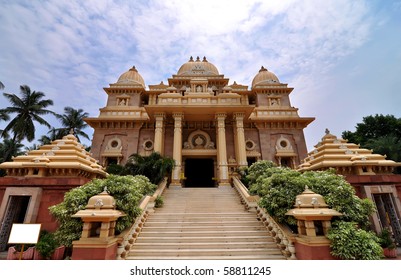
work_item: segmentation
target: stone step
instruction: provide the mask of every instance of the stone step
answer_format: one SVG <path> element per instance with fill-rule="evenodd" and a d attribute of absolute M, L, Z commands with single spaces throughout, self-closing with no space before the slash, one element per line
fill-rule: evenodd
<path fill-rule="evenodd" d="M 270 234 L 255 213 L 246 210 L 235 190 L 229 186 L 224 188 L 195 189 L 166 189 L 163 195 L 164 203 L 163 207 L 155 209 L 148 217 L 126 259 L 137 260 L 161 260 L 165 259 L 208 260 L 228 260 L 285 259 Z"/>
<path fill-rule="evenodd" d="M 199 231 L 191 232 L 173 231 L 169 232 L 161 231 L 155 231 L 145 230 L 140 232 L 139 237 L 156 237 L 160 236 L 171 237 L 188 237 L 192 236 L 199 237 L 203 236 L 212 238 L 219 237 L 229 237 L 246 235 L 257 236 L 264 236 L 268 237 L 270 235 L 265 231 L 220 231 L 216 230 L 212 231 Z"/>
<path fill-rule="evenodd" d="M 243 221 L 237 221 L 234 223 L 230 220 L 213 221 L 207 220 L 209 221 L 199 221 L 195 222 L 191 221 L 178 221 L 174 223 L 169 222 L 164 220 L 160 221 L 153 221 L 148 219 L 145 224 L 145 227 L 170 227 L 178 226 L 178 225 L 182 227 L 186 226 L 190 227 L 197 226 L 201 227 L 206 226 L 204 227 L 212 226 L 217 227 L 229 225 L 235 225 L 248 226 L 250 227 L 255 226 L 259 226 L 261 225 L 260 221 L 256 220 L 256 218 L 253 222 L 253 220 L 249 221 L 248 219 L 244 219 Z"/>
<path fill-rule="evenodd" d="M 237 242 L 260 242 L 269 241 L 273 239 L 269 236 L 251 235 L 243 235 L 241 236 L 216 236 L 211 239 L 209 236 L 187 236 L 183 237 L 173 236 L 141 236 L 136 240 L 135 244 L 140 243 L 180 243 L 178 242 L 187 243 L 221 243 L 226 242 L 224 243 Z"/>
<path fill-rule="evenodd" d="M 261 248 L 271 248 L 276 249 L 277 247 L 276 243 L 272 242 L 261 242 L 256 241 L 256 242 L 219 242 L 212 243 L 208 242 L 200 243 L 199 242 L 187 243 L 180 242 L 176 243 L 170 242 L 172 243 L 146 243 L 144 242 L 140 243 L 136 243 L 133 245 L 132 250 L 137 250 L 142 249 L 140 250 L 153 249 L 177 249 L 175 250 L 184 249 L 212 249 L 210 248 L 219 249 L 234 249 L 234 248 L 238 249 Z"/>
<path fill-rule="evenodd" d="M 264 256 L 271 255 L 275 255 L 282 256 L 281 252 L 275 248 L 260 248 L 238 249 L 181 249 L 177 250 L 173 249 L 136 249 L 131 251 L 130 254 L 132 256 L 148 256 L 179 257 L 194 256 L 192 257 L 207 256 L 230 256 L 255 255 Z"/>
<path fill-rule="evenodd" d="M 234 212 L 215 212 L 217 211 L 209 212 L 165 212 L 157 211 L 151 216 L 164 217 L 175 217 L 179 216 L 186 217 L 184 216 L 191 217 L 198 217 L 202 218 L 209 217 L 256 217 L 255 213 L 245 212 L 244 211 L 240 212 L 236 211 Z"/>
<path fill-rule="evenodd" d="M 209 221 L 207 220 L 212 221 L 217 220 L 222 221 L 226 220 L 227 221 L 238 221 L 243 220 L 247 221 L 251 220 L 255 221 L 257 219 L 256 215 L 236 215 L 238 216 L 232 215 L 234 216 L 218 215 L 211 216 L 203 215 L 186 215 L 183 213 L 179 214 L 173 215 L 151 215 L 147 218 L 151 221 L 176 220 L 174 221 L 180 220 L 184 221 L 186 220 Z"/>
<path fill-rule="evenodd" d="M 179 226 L 173 222 L 168 226 L 161 227 L 155 226 L 150 226 L 146 223 L 141 232 L 153 231 L 166 232 L 192 232 L 215 231 L 223 232 L 238 231 L 266 231 L 265 227 L 261 226 L 262 225 L 257 226 L 253 226 L 231 225 L 221 225 L 217 227 L 215 226 L 187 226 L 189 225 Z"/>

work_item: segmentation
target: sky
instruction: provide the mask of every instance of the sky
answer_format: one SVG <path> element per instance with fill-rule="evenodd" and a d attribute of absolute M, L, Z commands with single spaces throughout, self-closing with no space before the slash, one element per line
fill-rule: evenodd
<path fill-rule="evenodd" d="M 134 65 L 145 80 L 146 85 L 165 83 L 192 56 L 206 56 L 229 81 L 250 86 L 253 78 L 262 66 L 276 74 L 281 81 L 294 89 L 290 96 L 292 106 L 299 108 L 299 116 L 317 118 L 304 131 L 309 152 L 322 139 L 326 128 L 339 137 L 346 130 L 354 131 L 356 124 L 362 122 L 363 117 L 376 114 L 393 115 L 400 118 L 401 96 L 397 85 L 401 78 L 401 1 L 359 0 L 307 0 L 303 1 L 285 0 L 205 0 L 199 1 L 167 0 L 136 1 L 110 0 L 62 1 L 0 0 L 0 80 L 5 86 L 3 92 L 19 94 L 19 85 L 28 85 L 32 90 L 44 92 L 55 103 L 50 109 L 61 114 L 65 106 L 84 109 L 92 117 L 99 116 L 99 109 L 106 105 L 107 96 L 103 89 L 116 82 L 119 76 Z M 39 126 L 35 134 L 37 139 L 49 130 Z M 8 107 L 8 101 L 0 94 L 0 108 Z M 61 126 L 54 118 L 48 117 L 49 122 L 56 127 Z M 88 128 L 87 132 L 91 137 L 94 131 Z M 7 123 L 1 122 L 0 129 Z M 91 141 L 83 141 L 87 146 Z"/>

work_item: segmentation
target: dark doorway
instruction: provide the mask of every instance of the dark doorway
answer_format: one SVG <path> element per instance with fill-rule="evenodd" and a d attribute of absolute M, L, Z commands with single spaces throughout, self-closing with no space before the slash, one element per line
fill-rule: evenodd
<path fill-rule="evenodd" d="M 378 217 L 382 228 L 391 228 L 392 234 L 393 232 L 394 237 L 398 244 L 401 244 L 401 227 L 400 220 L 394 199 L 393 193 L 383 193 L 381 194 L 373 194 L 374 201 L 376 205 Z"/>
<path fill-rule="evenodd" d="M 249 167 L 254 163 L 258 160 L 257 159 L 256 157 L 247 157 L 247 159 L 248 167 Z"/>
<path fill-rule="evenodd" d="M 8 247 L 7 243 L 8 239 L 11 229 L 13 223 L 24 223 L 25 218 L 29 203 L 31 196 L 10 196 L 8 202 L 2 224 L 0 230 L 0 251 L 5 251 Z"/>
<path fill-rule="evenodd" d="M 185 176 L 186 178 L 185 183 L 185 187 L 214 187 L 214 183 L 213 179 L 214 175 L 214 163 L 213 159 L 209 158 L 190 158 L 185 160 Z"/>

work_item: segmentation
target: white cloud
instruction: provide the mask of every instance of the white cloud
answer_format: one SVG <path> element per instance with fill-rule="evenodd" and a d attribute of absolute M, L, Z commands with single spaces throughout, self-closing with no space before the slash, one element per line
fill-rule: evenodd
<path fill-rule="evenodd" d="M 119 75 L 135 64 L 147 84 L 156 84 L 176 73 L 180 65 L 186 62 L 190 56 L 204 56 L 232 81 L 249 85 L 262 64 L 277 74 L 281 81 L 295 88 L 292 98 L 295 105 L 300 108 L 300 112 L 312 112 L 311 108 L 325 97 L 323 82 L 331 82 L 326 75 L 347 57 L 354 53 L 370 39 L 374 23 L 379 22 L 384 25 L 388 22 L 382 12 L 378 17 L 367 1 L 328 0 L 292 1 L 266 1 L 262 0 L 248 1 L 214 0 L 192 1 L 165 0 L 142 1 L 114 1 L 110 0 L 64 1 L 17 1 L 1 4 L 6 13 L 0 13 L 0 80 L 6 85 L 6 89 L 17 92 L 20 84 L 29 84 L 32 89 L 43 91 L 55 100 L 57 110 L 61 112 L 63 107 L 74 102 L 94 116 L 98 114 L 97 109 L 104 106 L 106 96 L 101 88 L 116 81 Z"/>

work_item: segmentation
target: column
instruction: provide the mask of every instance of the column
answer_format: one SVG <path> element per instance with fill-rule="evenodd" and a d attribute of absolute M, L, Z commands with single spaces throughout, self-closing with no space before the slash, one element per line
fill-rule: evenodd
<path fill-rule="evenodd" d="M 237 146 L 236 149 L 237 154 L 236 157 L 237 162 L 239 166 L 247 166 L 246 147 L 244 129 L 244 125 L 243 123 L 245 114 L 243 113 L 236 113 L 234 114 L 235 126 L 235 134 L 236 140 L 235 142 Z"/>
<path fill-rule="evenodd" d="M 175 161 L 175 167 L 173 171 L 172 177 L 172 181 L 170 185 L 170 186 L 181 187 L 181 175 L 182 153 L 182 129 L 183 113 L 173 113 L 174 123 L 174 131 L 173 158 Z"/>
<path fill-rule="evenodd" d="M 164 126 L 165 114 L 163 113 L 156 113 L 155 116 L 156 121 L 155 123 L 155 127 L 154 146 L 154 152 L 157 152 L 161 154 L 162 156 L 164 153 Z"/>
<path fill-rule="evenodd" d="M 219 173 L 219 186 L 230 186 L 228 175 L 228 167 L 227 158 L 226 143 L 225 124 L 226 114 L 224 113 L 218 113 L 216 114 L 217 124 L 217 148 L 218 156 L 217 154 Z"/>

